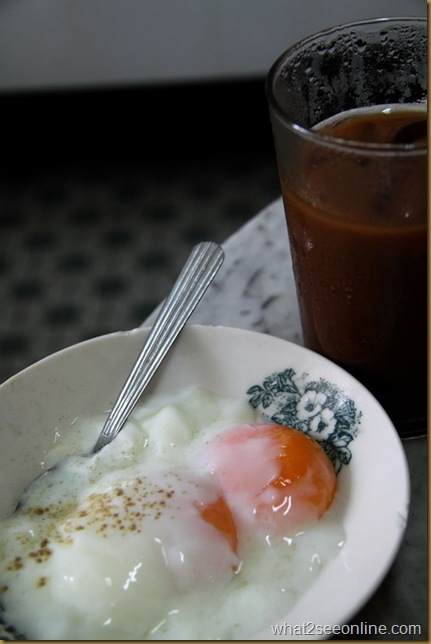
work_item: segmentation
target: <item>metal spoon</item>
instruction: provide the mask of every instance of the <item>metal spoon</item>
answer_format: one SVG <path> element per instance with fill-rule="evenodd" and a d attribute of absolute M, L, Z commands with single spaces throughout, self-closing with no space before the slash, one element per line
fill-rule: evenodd
<path fill-rule="evenodd" d="M 183 267 L 171 291 L 164 301 L 142 349 L 105 422 L 91 453 L 96 453 L 113 440 L 122 429 L 133 409 L 194 310 L 217 273 L 224 260 L 224 252 L 220 246 L 213 242 L 201 242 L 195 246 Z M 58 467 L 57 463 L 37 476 L 30 485 Z M 17 503 L 16 509 L 21 508 L 24 496 Z"/>
<path fill-rule="evenodd" d="M 202 242 L 194 247 L 170 293 L 166 299 L 161 309 L 132 370 L 125 383 L 106 421 L 92 452 L 98 451 L 113 440 L 123 427 L 135 405 L 197 305 L 218 271 L 224 259 L 224 253 L 221 247 L 213 242 Z"/>
<path fill-rule="evenodd" d="M 93 453 L 98 451 L 113 440 L 123 427 L 134 407 L 189 318 L 217 273 L 224 259 L 224 253 L 221 247 L 213 242 L 202 242 L 194 247 L 170 293 L 164 302 L 153 326 L 135 363 L 105 423 L 93 449 Z M 22 639 L 11 625 L 5 623 L 0 614 L 0 637 L 5 633 L 10 640 Z M 48 470 L 39 476 L 46 476 Z"/>

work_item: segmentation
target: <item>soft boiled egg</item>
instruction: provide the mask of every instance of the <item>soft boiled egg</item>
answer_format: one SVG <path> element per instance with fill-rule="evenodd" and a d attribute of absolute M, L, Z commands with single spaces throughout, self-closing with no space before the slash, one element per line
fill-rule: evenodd
<path fill-rule="evenodd" d="M 206 447 L 204 459 L 219 481 L 224 495 L 238 520 L 268 533 L 272 531 L 290 531 L 305 527 L 322 516 L 332 503 L 336 488 L 336 477 L 333 465 L 321 446 L 308 436 L 297 430 L 272 423 L 243 424 L 228 430 Z"/>
<path fill-rule="evenodd" d="M 0 524 L 0 600 L 5 620 L 30 639 L 246 639 L 270 620 L 285 614 L 328 561 L 337 554 L 344 540 L 343 528 L 337 512 L 335 470 L 321 447 L 299 431 L 260 421 L 246 400 L 230 400 L 196 386 L 171 398 L 151 398 L 139 406 L 116 440 L 92 457 L 73 456 L 38 481 L 24 494 L 18 511 Z M 97 419 L 81 419 L 70 434 L 75 443 L 63 436 L 61 454 L 84 452 L 93 444 L 101 425 Z"/>
<path fill-rule="evenodd" d="M 66 495 L 65 504 L 51 503 L 50 485 L 61 486 L 64 479 L 70 485 L 84 464 L 82 458 L 39 483 L 39 503 L 30 492 L 10 528 L 10 537 L 5 545 L 2 582 L 10 586 L 4 601 L 11 601 L 8 619 L 36 639 L 63 639 L 66 631 L 76 639 L 98 639 L 105 630 L 108 638 L 113 636 L 134 639 L 139 620 L 139 637 L 151 637 L 151 630 L 165 618 L 181 594 L 225 584 L 232 578 L 239 566 L 236 525 L 214 479 L 186 470 L 168 470 L 148 467 L 146 474 L 138 468 L 112 473 L 88 488 L 87 493 L 76 498 Z M 36 601 L 27 604 L 24 598 L 35 594 Z"/>

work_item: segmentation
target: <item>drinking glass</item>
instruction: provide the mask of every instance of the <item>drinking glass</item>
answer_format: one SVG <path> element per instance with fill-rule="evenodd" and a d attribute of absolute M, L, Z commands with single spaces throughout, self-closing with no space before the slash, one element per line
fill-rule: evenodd
<path fill-rule="evenodd" d="M 270 69 L 267 80 L 267 93 L 305 345 L 334 361 L 357 377 L 380 401 L 403 438 L 426 434 L 427 398 L 427 158 L 426 125 L 427 69 L 427 21 L 419 18 L 381 18 L 343 25 L 316 34 L 296 44 L 280 56 Z"/>

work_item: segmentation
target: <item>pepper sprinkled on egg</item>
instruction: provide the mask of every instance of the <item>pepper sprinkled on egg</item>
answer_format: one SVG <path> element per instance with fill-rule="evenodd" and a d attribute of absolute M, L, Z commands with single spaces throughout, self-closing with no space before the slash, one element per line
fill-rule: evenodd
<path fill-rule="evenodd" d="M 246 639 L 273 616 L 285 614 L 324 566 L 342 547 L 345 532 L 335 510 L 337 482 L 333 465 L 319 444 L 295 429 L 261 421 L 247 401 L 230 400 L 198 387 L 179 393 L 176 398 L 139 406 L 116 440 L 92 457 L 72 456 L 32 486 L 23 497 L 16 513 L 0 523 L 0 603 L 4 608 L 6 621 L 30 639 Z M 93 419 L 87 424 L 98 433 L 100 424 Z M 73 452 L 83 453 L 81 444 Z M 85 436 L 85 428 L 75 435 Z"/>

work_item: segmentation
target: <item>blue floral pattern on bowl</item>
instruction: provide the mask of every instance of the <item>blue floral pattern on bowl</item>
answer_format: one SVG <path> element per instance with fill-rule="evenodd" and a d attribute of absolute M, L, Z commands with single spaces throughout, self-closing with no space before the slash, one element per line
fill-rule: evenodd
<path fill-rule="evenodd" d="M 310 435 L 320 443 L 332 461 L 338 474 L 342 467 L 350 462 L 352 455 L 350 444 L 358 433 L 362 415 L 351 398 L 337 386 L 324 379 L 313 380 L 309 378 L 307 373 L 297 374 L 294 369 L 288 368 L 281 372 L 275 373 L 265 378 L 262 383 L 251 386 L 247 391 L 250 404 L 261 412 L 264 417 L 278 424 L 292 427 Z"/>

